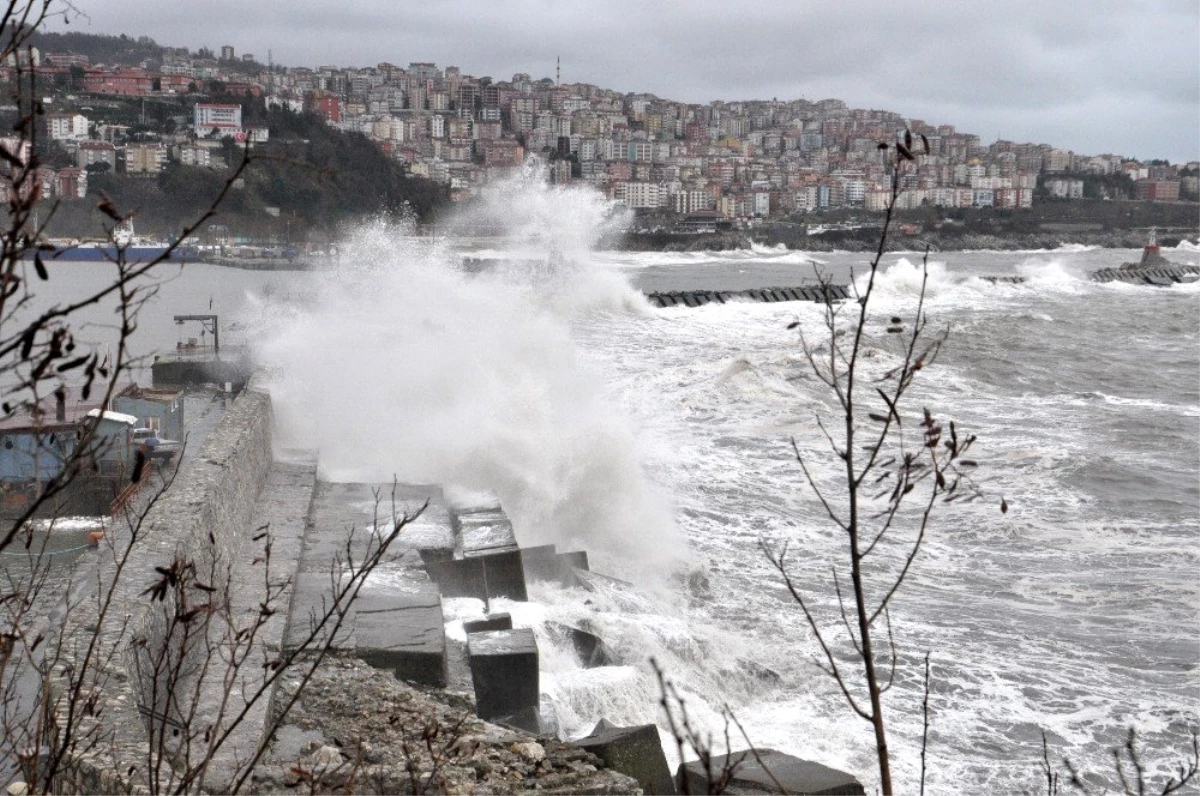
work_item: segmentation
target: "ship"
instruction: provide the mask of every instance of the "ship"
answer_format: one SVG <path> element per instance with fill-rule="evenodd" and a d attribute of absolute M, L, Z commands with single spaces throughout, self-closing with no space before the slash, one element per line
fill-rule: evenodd
<path fill-rule="evenodd" d="M 99 241 L 53 240 L 46 241 L 53 248 L 49 250 L 29 250 L 26 259 L 33 259 L 35 251 L 39 251 L 44 261 L 73 262 L 116 262 L 122 254 L 126 263 L 144 263 L 159 260 L 181 262 L 198 259 L 193 247 L 176 246 L 173 250 L 170 243 L 151 240 L 134 234 L 132 219 L 127 219 L 116 227 L 109 239 Z"/>

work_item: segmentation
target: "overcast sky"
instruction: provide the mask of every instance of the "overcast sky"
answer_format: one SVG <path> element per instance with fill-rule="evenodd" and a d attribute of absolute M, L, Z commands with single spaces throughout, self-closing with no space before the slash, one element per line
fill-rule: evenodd
<path fill-rule="evenodd" d="M 881 108 L 979 135 L 986 144 L 999 138 L 1049 144 L 1087 154 L 1109 153 L 1179 162 L 1200 159 L 1200 4 L 1195 0 L 989 0 L 888 0 L 602 0 L 237 0 L 74 0 L 86 17 L 72 20 L 70 29 L 96 33 L 148 35 L 163 45 L 218 48 L 226 43 L 265 62 L 269 48 L 276 62 L 290 66 L 399 64 L 420 60 L 459 66 L 465 73 L 507 80 L 515 72 L 553 78 L 556 56 L 562 56 L 562 79 L 689 102 L 746 99 L 840 98 L 853 107 Z"/>

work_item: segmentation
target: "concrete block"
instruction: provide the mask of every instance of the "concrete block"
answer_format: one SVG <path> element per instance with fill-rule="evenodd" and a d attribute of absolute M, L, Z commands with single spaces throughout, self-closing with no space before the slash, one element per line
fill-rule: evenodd
<path fill-rule="evenodd" d="M 381 531 L 390 530 L 394 488 L 396 513 L 412 516 L 429 500 L 429 505 L 421 515 L 401 531 L 392 549 L 443 550 L 452 551 L 454 544 L 450 514 L 439 502 L 441 493 L 439 487 L 426 485 L 339 483 L 320 482 L 313 499 L 301 568 L 306 571 L 327 570 L 330 561 L 336 556 L 345 556 L 349 541 L 349 551 L 356 561 L 368 554 L 380 537 L 372 528 L 378 522 Z"/>
<path fill-rule="evenodd" d="M 760 764 L 751 751 L 745 750 L 726 755 L 714 756 L 712 764 L 714 769 L 719 771 L 729 757 L 738 762 L 729 784 L 728 791 L 743 793 L 774 793 L 807 794 L 818 796 L 856 795 L 865 793 L 862 783 L 850 775 L 815 762 L 807 761 L 770 749 L 759 749 L 758 756 L 764 765 Z M 707 785 L 704 769 L 700 761 L 695 760 L 680 766 L 675 781 L 682 786 L 684 775 L 688 778 L 689 792 L 704 792 Z M 775 781 L 784 787 L 782 791 L 776 786 Z"/>
<path fill-rule="evenodd" d="M 320 618 L 333 608 L 333 584 L 329 572 L 298 572 L 295 577 L 287 625 L 283 640 L 284 650 L 294 650 L 300 648 L 310 636 Z M 319 646 L 328 642 L 333 650 L 350 651 L 354 649 L 353 628 L 354 608 L 352 604 L 348 615 L 335 635 L 331 623 L 319 632 L 312 644 Z"/>
<path fill-rule="evenodd" d="M 492 723 L 537 735 L 542 734 L 544 730 L 538 708 L 535 706 L 526 708 L 513 715 L 494 719 Z"/>
<path fill-rule="evenodd" d="M 554 544 L 550 544 L 521 549 L 522 564 L 527 582 L 556 582 L 568 587 L 577 587 L 581 585 L 573 570 L 577 567 L 585 570 L 588 568 L 586 552 L 576 552 L 565 554 L 558 554 Z"/>
<path fill-rule="evenodd" d="M 536 713 L 539 703 L 540 686 L 538 664 L 538 651 L 533 631 L 529 629 L 516 629 L 475 633 L 468 636 L 468 655 L 476 699 L 476 712 L 481 719 L 489 720 L 515 716 L 530 708 Z"/>
<path fill-rule="evenodd" d="M 447 656 L 441 596 L 436 585 L 427 581 L 417 580 L 415 572 L 383 567 L 370 575 L 364 584 L 354 604 L 356 655 L 374 667 L 389 670 L 399 679 L 440 687 L 447 685 Z"/>
<path fill-rule="evenodd" d="M 425 561 L 425 568 L 430 579 L 437 584 L 443 596 L 447 598 L 468 597 L 486 600 L 486 591 L 483 579 L 483 565 L 479 559 L 451 559 L 439 561 Z"/>
<path fill-rule="evenodd" d="M 426 571 L 431 579 L 437 583 L 444 597 L 469 597 L 485 600 L 495 597 L 502 597 L 522 601 L 528 600 L 520 550 L 514 548 L 446 561 L 426 561 Z"/>
<path fill-rule="evenodd" d="M 673 794 L 677 792 L 664 755 L 656 726 L 652 724 L 627 727 L 616 727 L 602 719 L 588 736 L 575 742 L 579 746 L 595 754 L 602 759 L 609 768 L 635 778 L 645 793 L 662 794 Z"/>
<path fill-rule="evenodd" d="M 585 668 L 594 668 L 603 666 L 616 665 L 618 661 L 601 638 L 586 630 L 557 622 L 547 622 L 546 630 L 562 641 L 569 641 L 573 646 L 581 664 Z"/>
<path fill-rule="evenodd" d="M 467 634 L 492 631 L 497 630 L 512 630 L 512 620 L 510 614 L 505 612 L 490 614 L 483 618 L 463 621 L 464 630 Z"/>
<path fill-rule="evenodd" d="M 463 555 L 482 554 L 497 550 L 515 548 L 517 544 L 511 523 L 505 517 L 491 521 L 470 523 L 464 523 L 460 526 L 459 547 Z"/>
<path fill-rule="evenodd" d="M 573 573 L 579 578 L 583 588 L 589 591 L 595 591 L 603 587 L 615 587 L 632 588 L 632 584 L 626 581 L 608 576 L 595 572 L 585 570 L 575 569 Z"/>
<path fill-rule="evenodd" d="M 559 554 L 560 558 L 573 569 L 577 569 L 585 571 L 590 571 L 587 551 L 573 551 Z"/>

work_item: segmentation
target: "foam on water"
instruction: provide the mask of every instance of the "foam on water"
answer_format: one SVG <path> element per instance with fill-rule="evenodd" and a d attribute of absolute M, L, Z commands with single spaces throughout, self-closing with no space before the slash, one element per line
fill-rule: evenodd
<path fill-rule="evenodd" d="M 494 213 L 498 203 L 511 209 L 514 247 L 521 257 L 537 254 L 535 262 L 499 268 L 474 278 L 461 272 L 451 251 L 407 238 L 405 229 L 379 221 L 356 230 L 341 246 L 343 270 L 317 285 L 315 299 L 300 312 L 281 313 L 258 341 L 259 355 L 272 369 L 281 437 L 320 447 L 325 478 L 430 483 L 496 492 L 514 521 L 523 544 L 550 542 L 627 556 L 631 572 L 661 572 L 682 554 L 667 505 L 643 477 L 633 427 L 606 399 L 603 377 L 580 361 L 570 327 L 588 313 L 649 313 L 643 298 L 611 273 L 590 267 L 589 249 L 614 220 L 607 206 L 593 193 L 554 189 L 527 172 L 495 188 L 482 209 Z"/>

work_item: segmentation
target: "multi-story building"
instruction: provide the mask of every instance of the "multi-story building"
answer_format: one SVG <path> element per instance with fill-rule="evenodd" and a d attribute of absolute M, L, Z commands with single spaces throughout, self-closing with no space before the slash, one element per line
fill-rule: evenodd
<path fill-rule="evenodd" d="M 88 139 L 89 129 L 89 123 L 87 118 L 80 114 L 64 114 L 48 114 L 47 119 L 48 133 L 51 139 L 63 141 L 82 141 Z"/>
<path fill-rule="evenodd" d="M 84 169 L 101 164 L 107 165 L 108 169 L 115 172 L 117 167 L 117 155 L 116 148 L 112 143 L 104 141 L 84 141 L 79 143 L 76 152 L 76 162 L 77 166 Z"/>
<path fill-rule="evenodd" d="M 1174 202 L 1180 200 L 1180 182 L 1176 180 L 1148 180 L 1136 182 L 1137 198 L 1141 200 L 1150 201 Z"/>
<path fill-rule="evenodd" d="M 193 132 L 198 137 L 211 137 L 215 138 L 236 137 L 242 132 L 242 109 L 240 105 L 232 104 L 198 103 L 194 107 L 194 113 Z"/>
<path fill-rule="evenodd" d="M 85 64 L 91 89 L 130 94 L 203 89 L 205 80 L 220 79 L 237 90 L 267 94 L 269 104 L 306 105 L 337 127 L 366 133 L 391 156 L 411 164 L 412 172 L 451 184 L 456 198 L 470 194 L 485 180 L 502 174 L 527 152 L 554 152 L 553 174 L 560 181 L 581 177 L 636 207 L 680 207 L 682 212 L 717 209 L 728 217 L 747 218 L 845 205 L 877 209 L 886 198 L 888 153 L 876 147 L 906 129 L 924 137 L 919 149 L 919 169 L 904 180 L 901 207 L 984 205 L 1026 207 L 1040 175 L 1111 174 L 1123 170 L 1142 185 L 1139 195 L 1165 201 L 1181 179 L 1172 167 L 1128 164 L 1113 155 L 1085 156 L 1045 145 L 1000 141 L 984 147 L 977 136 L 885 111 L 849 108 L 839 100 L 720 102 L 692 106 L 644 94 L 628 95 L 591 85 L 537 81 L 520 72 L 509 81 L 483 80 L 426 62 L 353 69 L 334 66 L 280 70 L 254 77 L 228 71 L 234 52 L 227 46 L 220 61 L 172 52 L 158 70 L 127 68 L 103 69 Z M 48 118 L 51 136 L 70 143 L 87 139 L 86 122 L 65 116 Z M 243 132 L 238 118 L 198 117 L 192 131 L 199 137 Z M 179 150 L 178 157 L 201 163 L 210 150 Z M 1067 183 L 1066 198 L 1079 194 L 1075 183 Z M 55 69 L 66 65 L 56 54 Z"/>
<path fill-rule="evenodd" d="M 56 195 L 64 199 L 81 199 L 86 196 L 88 184 L 88 175 L 85 169 L 73 167 L 58 169 L 57 176 L 57 182 Z"/>
<path fill-rule="evenodd" d="M 167 160 L 166 147 L 162 144 L 130 144 L 125 147 L 125 173 L 146 176 L 155 176 L 161 172 Z"/>
<path fill-rule="evenodd" d="M 1077 199 L 1083 197 L 1084 183 L 1082 179 L 1055 178 L 1045 180 L 1044 185 L 1047 192 L 1051 197 L 1062 199 Z"/>

